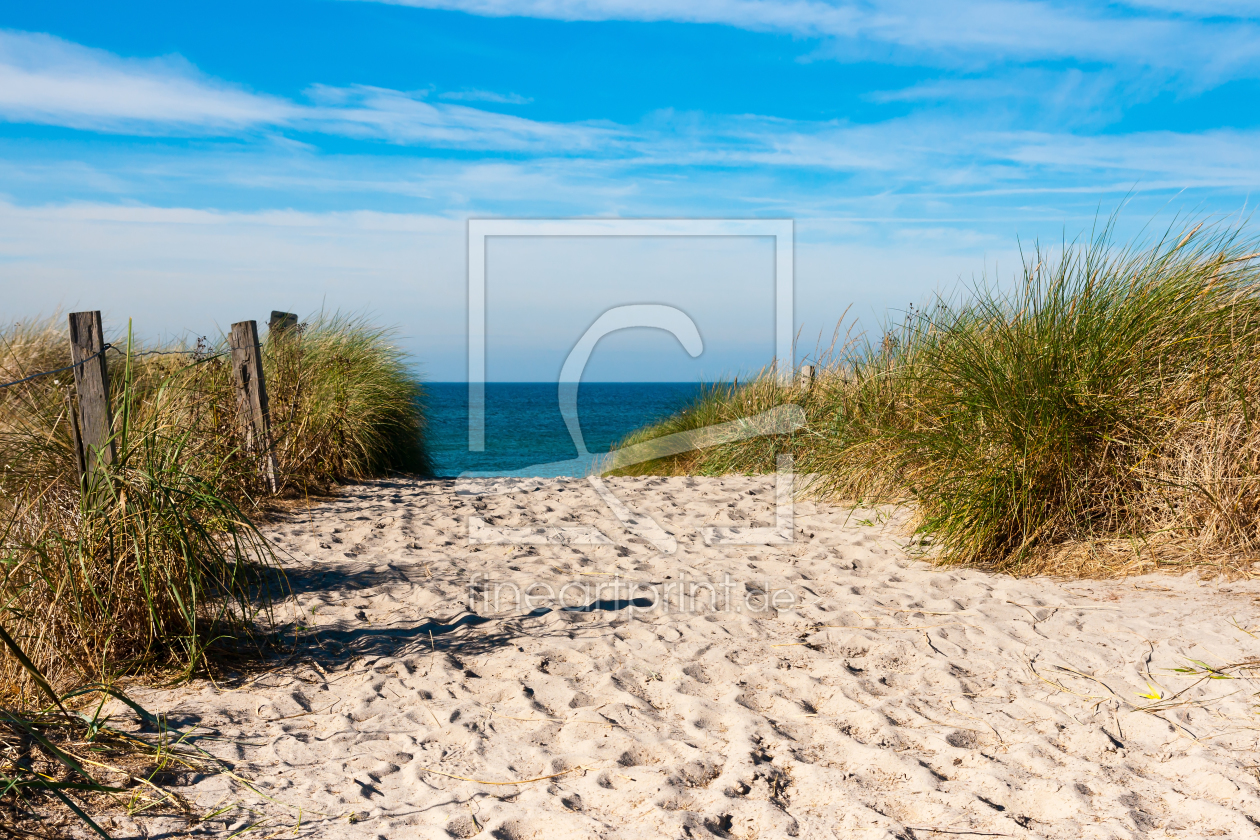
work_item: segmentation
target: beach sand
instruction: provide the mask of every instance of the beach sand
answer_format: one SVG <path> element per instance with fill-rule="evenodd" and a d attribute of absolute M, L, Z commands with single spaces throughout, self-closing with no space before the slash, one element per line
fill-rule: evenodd
<path fill-rule="evenodd" d="M 1260 837 L 1256 687 L 1249 679 L 1207 679 L 1171 669 L 1221 666 L 1260 656 L 1260 584 L 1154 575 L 1112 582 L 1023 579 L 930 565 L 906 553 L 902 514 L 798 501 L 792 543 L 760 546 L 705 545 L 700 528 L 748 520 L 765 527 L 774 522 L 774 477 L 608 479 L 606 484 L 633 514 L 652 516 L 668 536 L 640 517 L 632 535 L 586 479 L 501 482 L 385 481 L 355 486 L 267 526 L 285 557 L 296 603 L 282 608 L 309 630 L 291 662 L 230 684 L 134 690 L 137 699 L 178 726 L 200 725 L 201 746 L 230 761 L 256 792 L 223 775 L 189 777 L 179 791 L 203 813 L 236 805 L 192 831 L 222 838 L 255 824 L 248 837 L 379 838 L 679 838 Z M 481 537 L 521 527 L 597 528 L 608 544 L 469 545 L 469 516 L 481 518 Z M 184 835 L 187 825 L 174 817 L 114 818 L 117 834 Z M 563 611 L 549 597 L 589 609 Z"/>

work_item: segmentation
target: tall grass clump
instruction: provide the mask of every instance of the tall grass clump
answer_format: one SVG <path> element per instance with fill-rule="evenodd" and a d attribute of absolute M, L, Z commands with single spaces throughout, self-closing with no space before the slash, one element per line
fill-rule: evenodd
<path fill-rule="evenodd" d="M 1260 432 L 1256 414 L 1260 380 L 1260 246 L 1241 230 L 1201 226 L 1175 231 L 1147 246 L 1114 246 L 1109 229 L 1085 244 L 1066 247 L 1057 255 L 1037 249 L 1023 266 L 1022 279 L 1011 292 L 984 285 L 911 314 L 879 341 L 850 346 L 827 362 L 812 389 L 782 385 L 770 371 L 740 387 L 717 387 L 680 415 L 635 434 L 629 443 L 794 401 L 805 409 L 809 426 L 789 437 L 743 442 L 651 465 L 660 471 L 770 471 L 776 450 L 796 453 L 800 469 L 814 474 L 812 490 L 826 497 L 880 502 L 914 501 L 917 531 L 932 539 L 939 559 L 1019 573 L 1114 574 L 1169 564 L 1206 561 L 1242 567 L 1260 548 Z"/>
<path fill-rule="evenodd" d="M 69 422 L 74 378 L 70 371 L 0 390 L 0 625 L 57 689 L 142 673 L 188 674 L 207 665 L 209 654 L 244 653 L 269 606 L 265 569 L 275 558 L 255 523 L 275 502 L 239 427 L 226 342 L 143 349 L 120 337 L 119 350 L 108 355 L 117 457 L 81 487 Z M 360 320 L 333 316 L 267 338 L 263 349 L 281 496 L 295 497 L 394 470 L 425 471 L 421 389 L 387 333 Z M 0 382 L 68 364 L 69 338 L 57 319 L 17 324 L 0 331 Z M 20 705 L 36 697 L 37 681 L 15 655 L 0 650 L 0 700 Z"/>
<path fill-rule="evenodd" d="M 361 480 L 393 471 L 427 473 L 431 468 L 424 442 L 423 390 L 410 369 L 405 354 L 392 343 L 390 331 L 353 318 L 335 315 L 324 317 L 268 344 L 264 363 L 270 387 L 271 412 L 280 471 L 296 488 L 347 480 Z"/>

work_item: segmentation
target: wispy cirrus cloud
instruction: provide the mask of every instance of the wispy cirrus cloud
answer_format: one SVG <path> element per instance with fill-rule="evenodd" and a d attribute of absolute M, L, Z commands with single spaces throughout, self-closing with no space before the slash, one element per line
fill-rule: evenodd
<path fill-rule="evenodd" d="M 1095 130 L 1116 122 L 1132 106 L 1152 100 L 1166 88 L 1158 80 L 1108 69 L 1087 72 L 1077 68 L 1051 70 L 1043 67 L 1016 67 L 993 73 L 931 78 L 900 89 L 868 91 L 862 98 L 873 103 L 907 105 L 919 113 L 965 114 L 974 122 L 992 125 L 1017 124 L 1026 130 L 1045 129 L 1062 133 Z"/>
<path fill-rule="evenodd" d="M 410 195 L 441 189 L 457 204 L 485 202 L 504 195 L 513 179 L 533 182 L 521 199 L 537 201 L 542 194 L 578 209 L 583 200 L 603 202 L 595 210 L 631 211 L 637 193 L 673 194 L 697 177 L 696 170 L 740 172 L 741 189 L 758 180 L 766 186 L 744 191 L 749 205 L 772 206 L 773 193 L 794 195 L 799 207 L 811 203 L 810 192 L 832 189 L 841 177 L 849 194 L 1025 192 L 1131 185 L 1244 189 L 1260 183 L 1260 131 L 1146 132 L 1101 136 L 1073 133 L 1067 120 L 1041 130 L 934 109 L 870 124 L 659 110 L 630 125 L 604 121 L 548 122 L 430 98 L 431 92 L 409 92 L 365 85 L 340 86 L 312 85 L 301 101 L 258 93 L 205 75 L 180 58 L 127 59 L 44 35 L 0 31 L 0 119 L 58 125 L 103 132 L 210 137 L 254 137 L 256 152 L 268 163 L 250 171 L 237 148 L 210 183 L 219 184 L 248 169 L 255 186 L 287 180 L 287 188 Z M 1013 99 L 1021 85 L 1052 91 L 1037 98 L 1037 108 L 1107 99 L 1089 88 L 1093 76 L 1058 74 L 1058 93 L 1033 69 L 1016 78 L 944 80 L 885 95 L 889 100 Z M 334 159 L 314 148 L 309 156 L 289 147 L 314 133 L 439 150 L 477 151 L 482 159 L 435 181 L 412 161 L 371 163 L 369 154 Z M 132 175 L 97 172 L 91 175 L 104 185 Z M 495 156 L 537 160 L 529 165 L 496 161 Z M 808 188 L 808 172 L 823 172 L 824 181 Z M 398 166 L 416 173 L 400 178 Z M 335 160 L 354 160 L 340 169 Z M 33 176 L 17 174 L 11 183 Z"/>
<path fill-rule="evenodd" d="M 129 59 L 39 33 L 0 31 L 0 117 L 8 121 L 50 124 L 95 130 L 145 134 L 155 128 L 161 131 L 233 132 L 256 125 L 281 123 L 295 116 L 294 106 L 283 99 L 260 94 L 205 76 L 180 57 Z"/>
<path fill-rule="evenodd" d="M 1207 0 L 1206 5 L 1183 0 L 1134 0 L 1127 7 L 1056 0 L 942 0 L 938 2 L 851 0 L 702 0 L 682 3 L 671 0 L 374 0 L 391 4 L 499 17 L 515 16 L 570 21 L 662 21 L 725 25 L 757 31 L 780 32 L 834 42 L 819 54 L 837 58 L 866 58 L 876 54 L 900 56 L 903 60 L 950 65 L 989 65 L 997 62 L 1063 60 L 1155 68 L 1214 78 L 1256 74 L 1260 69 L 1260 11 L 1241 0 Z"/>
<path fill-rule="evenodd" d="M 941 119 L 914 118 L 868 126 L 763 124 L 752 119 L 704 130 L 704 147 L 662 134 L 619 156 L 524 155 L 461 157 L 374 154 L 369 146 L 354 153 L 331 154 L 316 147 L 297 148 L 267 144 L 158 148 L 115 157 L 82 155 L 72 164 L 7 161 L 0 144 L 0 181 L 15 198 L 53 192 L 101 200 L 129 199 L 162 203 L 171 195 L 226 194 L 250 206 L 423 208 L 428 213 L 461 215 L 471 210 L 506 215 L 641 215 L 789 213 L 797 217 L 884 217 L 904 220 L 995 212 L 1040 215 L 1039 207 L 1056 206 L 1049 214 L 1061 218 L 1070 205 L 1117 201 L 1133 189 L 1156 197 L 1184 189 L 1239 197 L 1260 186 L 1260 130 L 1223 130 L 1193 134 L 1162 131 L 1095 137 L 1049 132 L 986 130 Z"/>
<path fill-rule="evenodd" d="M 1135 9 L 1152 10 L 1179 14 L 1195 18 L 1224 18 L 1253 19 L 1260 18 L 1260 12 L 1252 0 L 1124 0 L 1124 5 Z"/>
<path fill-rule="evenodd" d="M 575 152 L 614 147 L 618 141 L 617 128 L 599 124 L 542 122 L 458 104 L 426 101 L 426 92 L 405 92 L 363 85 L 340 87 L 312 84 L 303 102 L 265 94 L 207 76 L 178 56 L 143 59 L 126 58 L 40 33 L 0 31 L 0 119 L 120 134 L 222 136 L 244 132 L 297 130 L 448 148 L 549 153 Z"/>
<path fill-rule="evenodd" d="M 341 87 L 314 85 L 306 91 L 314 105 L 300 108 L 287 123 L 297 127 L 329 133 L 406 143 L 479 150 L 528 151 L 557 154 L 613 150 L 625 140 L 624 131 L 609 123 L 567 123 L 538 121 L 463 105 L 432 103 L 414 94 L 364 85 Z"/>
<path fill-rule="evenodd" d="M 1012 164 L 1029 167 L 1029 172 L 1047 174 L 1095 173 L 1117 178 L 1129 177 L 1137 184 L 1166 188 L 1203 187 L 1246 189 L 1260 186 L 1260 130 L 1222 129 L 1196 133 L 1153 131 L 1123 135 L 1079 136 L 1037 132 L 997 133 L 990 141 L 990 148 L 1002 149 L 1002 156 Z"/>
<path fill-rule="evenodd" d="M 516 105 L 523 105 L 532 103 L 534 99 L 514 93 L 500 93 L 492 91 L 478 90 L 464 90 L 462 91 L 448 91 L 439 94 L 439 98 L 447 100 L 460 101 L 485 102 Z"/>

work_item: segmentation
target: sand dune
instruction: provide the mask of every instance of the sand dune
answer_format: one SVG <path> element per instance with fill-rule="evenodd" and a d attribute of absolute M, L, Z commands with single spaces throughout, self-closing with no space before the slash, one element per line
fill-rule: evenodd
<path fill-rule="evenodd" d="M 296 836 L 326 838 L 826 838 L 1027 837 L 1082 838 L 1260 836 L 1255 686 L 1247 679 L 1206 679 L 1170 669 L 1234 663 L 1258 655 L 1258 585 L 1171 577 L 1068 583 L 931 567 L 906 555 L 897 524 L 878 512 L 798 502 L 791 544 L 762 546 L 705 545 L 701 528 L 747 521 L 764 528 L 774 524 L 773 478 L 608 479 L 606 483 L 636 519 L 627 527 L 586 480 L 457 485 L 449 481 L 381 482 L 355 487 L 269 528 L 285 552 L 307 642 L 293 662 L 229 688 L 203 683 L 174 690 L 136 692 L 147 705 L 224 738 L 201 742 L 256 782 L 257 794 L 221 775 L 191 779 L 181 791 L 203 811 L 238 804 L 195 831 L 221 837 L 263 820 L 251 837 L 284 836 Z M 540 535 L 534 545 L 468 544 L 470 516 L 483 540 L 526 527 Z M 115 822 L 156 836 L 187 831 L 173 816 Z"/>

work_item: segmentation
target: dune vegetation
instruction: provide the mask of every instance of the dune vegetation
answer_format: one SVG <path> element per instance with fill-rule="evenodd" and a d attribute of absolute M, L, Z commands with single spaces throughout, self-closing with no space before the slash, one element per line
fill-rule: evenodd
<path fill-rule="evenodd" d="M 55 686 L 159 669 L 189 673 L 203 664 L 208 648 L 239 646 L 268 600 L 257 585 L 272 552 L 253 523 L 271 505 L 391 471 L 425 472 L 421 389 L 387 332 L 360 320 L 334 316 L 320 319 L 263 344 L 280 493 L 271 495 L 255 456 L 244 449 L 224 343 L 140 348 L 120 336 L 108 356 L 117 457 L 81 492 L 68 418 L 74 376 L 68 371 L 0 390 L 0 623 Z M 0 381 L 67 365 L 70 344 L 60 318 L 12 325 L 0 332 Z M 0 659 L 0 688 L 9 697 L 29 695 L 34 687 L 12 655 Z"/>
<path fill-rule="evenodd" d="M 425 472 L 423 393 L 389 332 L 357 319 L 332 316 L 269 336 L 262 347 L 279 488 L 274 495 L 239 425 L 226 342 L 142 348 L 123 335 L 108 356 L 115 458 L 81 482 L 70 422 L 74 376 L 70 370 L 0 389 L 0 811 L 39 796 L 57 798 L 85 824 L 105 835 L 87 812 L 104 806 L 137 811 L 178 797 L 151 781 L 166 766 L 208 770 L 213 761 L 126 698 L 118 687 L 124 677 L 179 679 L 261 651 L 273 599 L 285 591 L 272 548 L 255 524 L 268 510 L 345 482 L 396 471 Z M 0 382 L 66 366 L 70 342 L 63 321 L 55 319 L 13 323 L 0 331 Z M 121 733 L 99 715 L 108 696 L 132 706 L 157 734 Z M 9 817 L 26 820 L 34 813 L 20 808 Z"/>
<path fill-rule="evenodd" d="M 1012 291 L 981 284 L 913 311 L 875 340 L 858 339 L 821 356 L 812 386 L 769 370 L 737 384 L 714 385 L 684 411 L 628 436 L 622 447 L 755 414 L 781 404 L 799 404 L 809 422 L 794 434 L 750 439 L 636 465 L 623 473 L 707 474 L 769 472 L 778 453 L 794 454 L 797 472 L 809 474 L 808 491 L 822 498 L 888 504 L 913 503 L 916 532 L 937 562 L 970 564 L 1004 572 L 1104 576 L 1204 563 L 1245 571 L 1260 550 L 1260 248 L 1243 228 L 1197 224 L 1140 245 L 1116 246 L 1110 230 L 1052 254 L 1038 248 L 1025 261 L 1021 280 Z"/>

